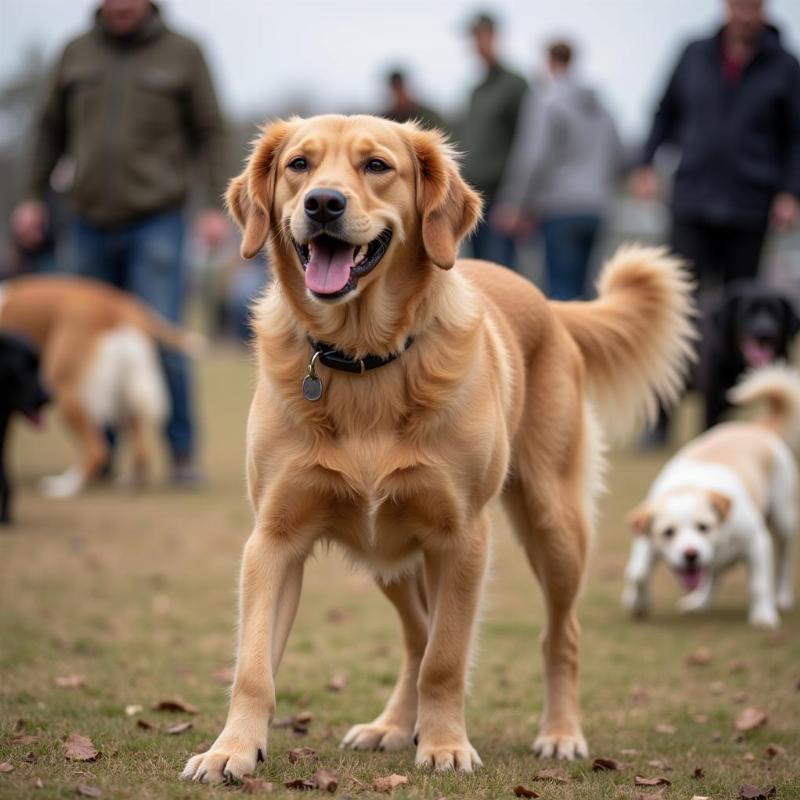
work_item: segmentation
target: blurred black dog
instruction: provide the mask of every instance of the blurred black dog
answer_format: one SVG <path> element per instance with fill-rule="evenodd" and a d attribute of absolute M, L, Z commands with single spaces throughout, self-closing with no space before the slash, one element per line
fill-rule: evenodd
<path fill-rule="evenodd" d="M 703 352 L 698 383 L 705 397 L 705 427 L 709 428 L 718 423 L 729 406 L 726 393 L 746 370 L 764 366 L 778 360 L 787 360 L 792 341 L 800 330 L 800 321 L 791 300 L 779 291 L 756 282 L 738 281 L 729 285 L 708 309 L 705 317 L 703 341 Z"/>
<path fill-rule="evenodd" d="M 37 349 L 24 338 L 6 334 L 0 334 L 0 524 L 7 524 L 11 521 L 10 512 L 10 501 L 11 489 L 6 470 L 6 437 L 11 416 L 15 412 L 22 413 L 34 422 L 38 422 L 41 409 L 49 401 L 49 396 L 39 379 L 39 354 Z"/>

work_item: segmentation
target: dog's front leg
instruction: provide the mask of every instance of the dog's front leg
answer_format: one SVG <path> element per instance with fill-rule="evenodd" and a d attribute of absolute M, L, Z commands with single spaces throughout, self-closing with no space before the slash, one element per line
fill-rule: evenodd
<path fill-rule="evenodd" d="M 208 751 L 189 760 L 180 777 L 208 783 L 238 780 L 254 771 L 258 761 L 266 758 L 268 728 L 275 712 L 275 692 L 274 679 L 296 612 L 302 582 L 303 560 L 287 540 L 257 527 L 245 546 L 241 570 L 240 595 L 240 626 L 236 668 L 227 720 L 222 732 Z"/>
<path fill-rule="evenodd" d="M 479 756 L 468 740 L 465 722 L 465 690 L 468 661 L 486 568 L 488 543 L 488 521 L 484 513 L 470 524 L 465 536 L 440 548 L 434 547 L 425 552 L 425 568 L 431 617 L 428 641 L 421 666 L 418 687 L 419 700 L 417 765 L 442 770 L 456 769 L 469 772 L 482 764 Z"/>
<path fill-rule="evenodd" d="M 648 613 L 650 605 L 649 586 L 651 576 L 656 560 L 655 551 L 649 538 L 645 535 L 637 535 L 633 542 L 629 560 L 625 572 L 625 587 L 622 597 L 622 605 L 635 616 L 642 617 Z"/>
<path fill-rule="evenodd" d="M 776 607 L 774 585 L 774 562 L 772 541 L 769 532 L 765 529 L 755 531 L 748 548 L 749 589 L 750 599 L 749 621 L 751 625 L 761 627 L 774 628 L 779 625 L 780 620 Z"/>

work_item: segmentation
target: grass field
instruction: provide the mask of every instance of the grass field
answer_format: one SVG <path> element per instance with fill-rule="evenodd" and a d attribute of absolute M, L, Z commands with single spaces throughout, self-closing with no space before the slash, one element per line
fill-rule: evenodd
<path fill-rule="evenodd" d="M 629 621 L 618 606 L 629 539 L 623 523 L 625 511 L 642 496 L 665 455 L 614 454 L 609 485 L 580 614 L 583 626 L 582 693 L 586 732 L 592 753 L 626 762 L 622 771 L 593 773 L 590 762 L 563 765 L 538 761 L 530 751 L 543 694 L 537 641 L 544 617 L 539 592 L 499 510 L 495 511 L 495 557 L 468 707 L 469 733 L 486 766 L 473 776 L 433 775 L 414 769 L 412 751 L 389 755 L 340 752 L 337 743 L 352 723 L 370 720 L 379 712 L 393 682 L 399 658 L 399 633 L 392 609 L 364 575 L 348 571 L 335 553 L 321 556 L 308 569 L 301 609 L 278 681 L 278 717 L 309 711 L 314 716 L 303 738 L 282 727 L 271 734 L 269 759 L 256 776 L 274 783 L 273 797 L 301 797 L 283 784 L 327 766 L 339 775 L 338 797 L 375 797 L 373 779 L 396 772 L 409 778 L 394 794 L 396 798 L 511 798 L 520 783 L 547 798 L 631 798 L 663 791 L 663 798 L 737 798 L 742 784 L 776 785 L 778 798 L 800 798 L 800 613 L 787 615 L 778 634 L 748 628 L 743 573 L 737 571 L 725 580 L 714 612 L 686 619 L 673 609 L 679 592 L 669 575 L 658 575 L 654 616 L 642 624 Z M 176 493 L 158 484 L 136 495 L 111 487 L 93 489 L 73 501 L 47 501 L 36 495 L 36 479 L 65 467 L 72 451 L 51 415 L 46 434 L 17 428 L 13 460 L 19 486 L 16 527 L 0 534 L 0 759 L 14 768 L 0 768 L 0 798 L 76 798 L 79 784 L 100 789 L 104 798 L 216 798 L 238 793 L 240 788 L 195 786 L 176 779 L 187 757 L 217 736 L 226 713 L 225 675 L 233 650 L 236 575 L 241 546 L 251 526 L 243 479 L 243 430 L 253 378 L 248 358 L 220 351 L 208 358 L 200 371 L 209 489 L 197 494 Z M 65 760 L 64 739 L 74 732 L 90 738 L 102 756 L 91 763 Z M 737 739 L 733 719 L 748 705 L 766 711 L 767 723 Z M 196 715 L 153 710 L 154 703 L 178 696 L 198 707 Z M 533 781 L 538 769 L 564 767 L 570 782 Z M 286 753 L 297 746 L 314 748 L 318 759 L 291 764 Z M 634 786 L 634 775 L 667 778 L 672 784 L 660 789 Z M 710 649 L 710 664 L 688 665 L 686 657 L 702 645 Z M 54 679 L 72 675 L 86 676 L 81 688 L 59 688 Z M 337 672 L 348 679 L 340 692 L 325 687 Z M 190 730 L 171 736 L 165 729 L 187 720 Z M 786 750 L 769 759 L 764 753 L 771 742 Z M 128 717 L 126 707 L 137 703 L 144 711 Z"/>

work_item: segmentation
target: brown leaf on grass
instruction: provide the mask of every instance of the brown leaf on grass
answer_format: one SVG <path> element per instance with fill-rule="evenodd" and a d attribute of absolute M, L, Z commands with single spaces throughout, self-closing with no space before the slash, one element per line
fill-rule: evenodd
<path fill-rule="evenodd" d="M 213 671 L 211 674 L 212 679 L 217 683 L 228 686 L 233 682 L 234 674 L 234 668 L 231 666 L 224 666 Z"/>
<path fill-rule="evenodd" d="M 185 722 L 178 723 L 166 729 L 165 733 L 168 735 L 178 735 L 192 729 L 194 723 L 187 721 L 183 721 Z"/>
<path fill-rule="evenodd" d="M 330 793 L 335 793 L 338 787 L 339 781 L 339 777 L 337 773 L 332 770 L 323 767 L 317 770 L 313 778 L 317 789 L 321 791 L 326 791 Z"/>
<path fill-rule="evenodd" d="M 181 698 L 169 698 L 160 701 L 153 706 L 154 710 L 174 712 L 181 712 L 194 715 L 199 713 L 199 708 L 190 703 L 185 701 Z"/>
<path fill-rule="evenodd" d="M 68 675 L 55 677 L 53 683 L 58 688 L 62 688 L 75 689 L 84 687 L 87 683 L 86 675 L 78 674 L 70 674 Z"/>
<path fill-rule="evenodd" d="M 559 783 L 569 783 L 571 779 L 567 772 L 561 768 L 539 769 L 533 777 L 533 781 L 553 781 Z"/>
<path fill-rule="evenodd" d="M 515 797 L 532 798 L 538 798 L 542 796 L 535 791 L 531 789 L 529 789 L 522 785 L 518 785 L 513 789 Z"/>
<path fill-rule="evenodd" d="M 704 796 L 694 795 L 691 799 L 692 800 L 710 800 L 708 796 Z"/>
<path fill-rule="evenodd" d="M 701 779 L 705 777 L 705 772 L 703 767 L 697 766 L 693 772 L 692 777 L 696 779 Z"/>
<path fill-rule="evenodd" d="M 650 760 L 649 760 L 646 765 L 654 769 L 666 771 L 672 771 L 673 768 L 664 761 L 662 760 Z"/>
<path fill-rule="evenodd" d="M 691 666 L 707 666 L 713 659 L 713 652 L 709 647 L 701 646 L 696 649 L 686 657 L 686 663 Z"/>
<path fill-rule="evenodd" d="M 0 773 L 10 773 L 14 771 L 14 766 L 8 762 L 0 762 Z"/>
<path fill-rule="evenodd" d="M 22 760 L 28 763 L 36 763 L 36 756 L 33 751 L 29 751 L 24 755 Z"/>
<path fill-rule="evenodd" d="M 18 718 L 15 722 L 11 732 L 18 733 L 24 730 L 26 722 L 23 718 Z"/>
<path fill-rule="evenodd" d="M 41 778 L 37 777 L 32 780 L 32 785 L 34 789 L 43 789 L 44 787 L 44 783 Z"/>
<path fill-rule="evenodd" d="M 598 757 L 593 760 L 592 767 L 593 771 L 617 771 L 626 767 L 623 763 L 611 758 Z"/>
<path fill-rule="evenodd" d="M 241 791 L 245 794 L 254 794 L 270 792 L 274 790 L 274 784 L 266 780 L 245 775 L 242 779 Z"/>
<path fill-rule="evenodd" d="M 139 719 L 136 723 L 137 727 L 144 730 L 152 731 L 157 729 L 157 725 L 145 719 Z"/>
<path fill-rule="evenodd" d="M 302 779 L 304 778 L 300 778 L 284 782 L 285 787 L 289 789 L 306 790 L 312 790 L 317 788 L 314 780 L 310 778 Z"/>
<path fill-rule="evenodd" d="M 763 788 L 756 787 L 755 785 L 746 784 L 741 786 L 739 795 L 742 800 L 766 800 L 777 796 L 777 791 L 774 785 L 769 787 Z"/>
<path fill-rule="evenodd" d="M 385 793 L 390 793 L 400 786 L 408 783 L 408 779 L 407 776 L 394 773 L 390 775 L 377 778 L 373 781 L 373 788 L 376 792 Z"/>
<path fill-rule="evenodd" d="M 40 739 L 40 737 L 36 735 L 20 734 L 16 735 L 12 741 L 16 744 L 28 745 L 38 743 Z"/>
<path fill-rule="evenodd" d="M 65 756 L 67 760 L 76 761 L 85 761 L 85 762 L 97 760 L 102 754 L 95 748 L 90 739 L 79 734 L 71 734 L 64 743 Z"/>
<path fill-rule="evenodd" d="M 290 763 L 295 763 L 299 761 L 306 760 L 316 759 L 318 755 L 315 749 L 308 747 L 303 747 L 299 748 L 293 748 L 288 751 L 288 759 Z"/>
<path fill-rule="evenodd" d="M 85 784 L 79 784 L 77 788 L 77 793 L 82 796 L 86 797 L 97 798 L 102 796 L 102 792 L 99 788 Z"/>
<path fill-rule="evenodd" d="M 674 725 L 666 723 L 660 723 L 655 726 L 654 730 L 658 733 L 666 735 L 672 735 L 677 731 Z"/>
<path fill-rule="evenodd" d="M 313 719 L 313 714 L 307 710 L 294 715 L 273 721 L 272 728 L 291 728 L 296 735 L 301 736 L 308 733 L 308 727 Z"/>
<path fill-rule="evenodd" d="M 747 732 L 765 724 L 768 718 L 767 714 L 763 710 L 751 707 L 747 707 L 738 714 L 734 722 L 735 729 L 740 732 Z"/>
<path fill-rule="evenodd" d="M 770 743 L 765 750 L 764 754 L 767 759 L 772 759 L 778 756 L 782 756 L 786 755 L 786 750 L 778 744 Z"/>
<path fill-rule="evenodd" d="M 142 704 L 130 704 L 125 707 L 125 712 L 126 716 L 134 716 L 140 713 L 144 710 Z"/>
<path fill-rule="evenodd" d="M 669 780 L 662 776 L 651 778 L 639 775 L 636 775 L 634 779 L 634 784 L 637 786 L 667 786 L 672 784 Z"/>
<path fill-rule="evenodd" d="M 340 692 L 346 688 L 347 682 L 347 675 L 343 672 L 338 672 L 332 676 L 326 688 L 331 691 Z"/>
<path fill-rule="evenodd" d="M 756 758 L 755 754 L 751 752 L 746 752 L 748 753 L 745 753 L 743 757 L 742 757 L 744 761 L 750 763 L 755 762 Z"/>

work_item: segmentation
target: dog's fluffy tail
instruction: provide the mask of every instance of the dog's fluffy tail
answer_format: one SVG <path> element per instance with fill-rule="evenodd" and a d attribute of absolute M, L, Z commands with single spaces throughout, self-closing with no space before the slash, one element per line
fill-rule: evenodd
<path fill-rule="evenodd" d="M 130 298 L 125 312 L 128 320 L 158 343 L 191 357 L 196 358 L 202 355 L 207 348 L 207 341 L 202 334 L 190 331 L 172 323 L 153 310 Z"/>
<path fill-rule="evenodd" d="M 604 427 L 616 438 L 629 436 L 642 421 L 653 422 L 660 403 L 673 404 L 679 396 L 690 364 L 695 358 L 694 342 L 698 336 L 694 325 L 693 282 L 685 264 L 662 248 L 627 246 L 621 248 L 603 268 L 598 281 L 598 299 L 587 303 L 575 302 L 553 303 L 554 309 L 577 344 L 585 359 L 590 393 Z"/>
<path fill-rule="evenodd" d="M 783 363 L 779 363 L 751 371 L 734 387 L 728 393 L 729 400 L 736 405 L 742 406 L 762 402 L 767 408 L 757 421 L 779 434 L 791 446 L 796 449 L 800 446 L 800 373 Z"/>

